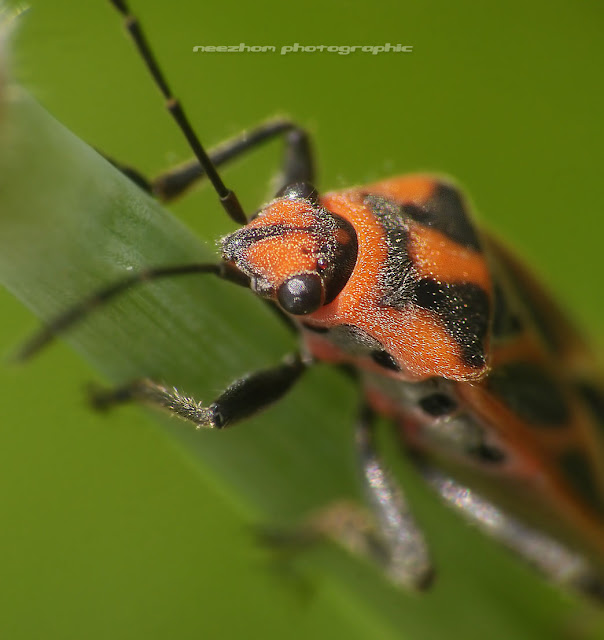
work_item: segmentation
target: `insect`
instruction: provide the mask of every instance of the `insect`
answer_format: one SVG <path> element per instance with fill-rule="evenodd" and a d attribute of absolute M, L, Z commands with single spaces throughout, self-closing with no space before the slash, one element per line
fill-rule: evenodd
<path fill-rule="evenodd" d="M 211 404 L 203 404 L 149 379 L 97 394 L 96 403 L 101 407 L 136 399 L 162 407 L 200 426 L 219 428 L 230 426 L 282 398 L 314 361 L 327 361 L 351 369 L 365 397 L 354 432 L 370 510 L 369 522 L 363 512 L 327 510 L 312 526 L 350 546 L 375 555 L 395 582 L 420 589 L 430 583 L 433 573 L 429 552 L 400 487 L 393 483 L 381 462 L 372 435 L 376 413 L 390 417 L 422 474 L 441 496 L 478 525 L 558 581 L 603 599 L 602 560 L 604 543 L 602 425 L 604 421 L 604 398 L 588 351 L 559 310 L 510 253 L 473 223 L 458 187 L 430 176 L 408 176 L 320 196 L 314 187 L 312 157 L 307 132 L 289 121 L 274 121 L 224 147 L 219 155 L 208 155 L 173 96 L 125 2 L 113 0 L 197 159 L 195 165 L 172 171 L 153 184 L 133 173 L 142 186 L 171 199 L 204 174 L 209 178 L 228 215 L 243 227 L 222 241 L 223 262 L 154 268 L 131 276 L 98 293 L 53 322 L 23 349 L 25 358 L 107 300 L 144 281 L 190 273 L 206 274 L 250 288 L 301 334 L 301 349 L 273 368 L 248 375 L 234 383 Z M 282 183 L 274 199 L 250 221 L 218 172 L 220 165 L 272 137 L 283 136 L 286 146 Z"/>

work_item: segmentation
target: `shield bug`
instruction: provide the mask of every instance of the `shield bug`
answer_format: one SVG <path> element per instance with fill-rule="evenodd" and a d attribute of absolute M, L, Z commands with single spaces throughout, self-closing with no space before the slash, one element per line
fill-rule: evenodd
<path fill-rule="evenodd" d="M 371 510 L 369 516 L 354 509 L 328 509 L 309 525 L 309 532 L 328 535 L 377 557 L 394 581 L 410 587 L 425 588 L 432 578 L 432 566 L 424 540 L 401 491 L 382 464 L 374 442 L 373 425 L 376 413 L 391 419 L 422 474 L 438 493 L 476 524 L 527 559 L 553 579 L 602 599 L 602 557 L 604 553 L 602 424 L 604 399 L 591 356 L 559 309 L 511 253 L 473 222 L 467 203 L 457 186 L 439 178 L 421 175 L 386 180 L 321 196 L 313 186 L 314 174 L 308 135 L 302 128 L 286 120 L 273 121 L 223 147 L 218 154 L 208 154 L 170 90 L 136 21 L 123 1 L 115 0 L 137 47 L 198 161 L 170 172 L 153 182 L 124 168 L 144 188 L 170 200 L 203 175 L 209 179 L 228 215 L 243 227 L 221 240 L 222 262 L 150 268 L 103 289 L 52 322 L 23 349 L 26 358 L 101 304 L 146 281 L 187 274 L 203 274 L 250 288 L 301 335 L 301 348 L 276 366 L 238 379 L 214 400 L 204 404 L 154 380 L 139 380 L 94 396 L 98 408 L 137 399 L 159 406 L 202 427 L 225 428 L 278 401 L 316 360 L 344 366 L 358 382 L 364 400 L 355 431 L 359 461 Z M 286 144 L 282 182 L 273 199 L 251 218 L 218 173 L 222 164 L 273 137 L 282 137 Z"/>

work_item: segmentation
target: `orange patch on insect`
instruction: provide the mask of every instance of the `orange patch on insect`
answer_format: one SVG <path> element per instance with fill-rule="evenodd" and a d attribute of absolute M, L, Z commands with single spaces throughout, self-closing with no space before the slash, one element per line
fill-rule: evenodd
<path fill-rule="evenodd" d="M 316 254 L 317 248 L 315 240 L 305 231 L 284 231 L 281 235 L 257 241 L 246 250 L 246 257 L 259 273 L 266 277 L 276 286 L 293 274 L 316 269 L 317 263 Z"/>
<path fill-rule="evenodd" d="M 455 341 L 444 329 L 439 322 L 431 312 L 423 309 L 414 309 L 406 314 L 405 323 L 406 345 L 400 344 L 400 334 L 392 332 L 387 338 L 388 350 L 396 358 L 406 355 L 408 366 L 414 370 L 430 375 L 442 376 L 450 379 L 463 380 L 469 380 L 479 378 L 484 372 L 484 368 L 478 369 L 465 363 L 461 357 L 459 345 Z"/>
<path fill-rule="evenodd" d="M 361 304 L 364 299 L 375 296 L 380 271 L 387 258 L 388 249 L 384 232 L 375 219 L 371 211 L 362 201 L 357 190 L 335 194 L 328 194 L 321 199 L 321 203 L 329 210 L 349 221 L 355 229 L 357 235 L 358 249 L 358 256 L 354 271 L 344 289 L 349 294 L 343 297 L 338 296 L 336 305 L 342 313 Z M 328 317 L 334 309 L 333 303 L 324 308 Z"/>
<path fill-rule="evenodd" d="M 442 232 L 424 226 L 414 221 L 409 221 L 409 238 L 407 248 L 409 256 L 421 277 L 430 277 L 444 283 L 473 283 L 482 287 L 485 291 L 490 292 L 491 288 L 491 280 L 488 266 L 484 256 L 480 253 L 467 248 L 446 237 Z"/>
<path fill-rule="evenodd" d="M 310 204 L 297 200 L 278 200 L 267 207 L 262 214 L 247 224 L 247 229 L 264 229 L 274 227 L 282 229 L 274 236 L 257 240 L 246 249 L 245 256 L 256 272 L 269 279 L 276 287 L 291 275 L 305 271 L 315 270 L 317 266 L 316 254 L 318 249 L 317 242 L 306 229 L 316 223 L 316 216 Z"/>
<path fill-rule="evenodd" d="M 377 307 L 369 322 L 372 326 L 372 333 L 403 368 L 418 378 L 437 376 L 463 381 L 476 379 L 485 373 L 486 367 L 478 369 L 465 363 L 461 356 L 460 347 L 431 312 L 423 309 L 412 307 L 408 310 L 402 311 L 385 307 Z"/>
<path fill-rule="evenodd" d="M 249 222 L 246 226 L 249 228 L 254 228 L 265 227 L 271 225 L 283 225 L 287 227 L 307 227 L 315 223 L 316 217 L 311 205 L 305 201 L 299 200 L 279 199 L 268 205 L 264 208 L 261 214 Z"/>
<path fill-rule="evenodd" d="M 433 177 L 422 175 L 413 175 L 405 177 L 396 178 L 372 184 L 365 188 L 365 191 L 375 195 L 379 195 L 395 201 L 401 204 L 413 204 L 420 205 L 426 202 L 432 195 L 438 183 Z"/>

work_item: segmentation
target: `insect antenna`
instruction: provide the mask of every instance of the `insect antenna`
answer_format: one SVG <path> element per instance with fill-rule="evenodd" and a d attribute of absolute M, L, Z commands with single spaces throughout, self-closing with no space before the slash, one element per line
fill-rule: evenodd
<path fill-rule="evenodd" d="M 225 264 L 196 263 L 190 264 L 151 268 L 128 276 L 94 293 L 52 320 L 20 348 L 13 358 L 17 361 L 22 361 L 30 358 L 51 342 L 56 336 L 76 324 L 92 311 L 136 286 L 149 281 L 191 274 L 210 274 L 243 286 L 249 286 L 248 279 L 232 271 Z M 247 219 L 235 193 L 226 187 L 213 163 L 191 125 L 180 103 L 174 96 L 159 66 L 136 17 L 132 15 L 125 0 L 109 0 L 123 16 L 126 28 L 152 77 L 164 97 L 167 107 L 195 155 L 203 171 L 211 182 L 226 212 L 232 220 L 239 224 L 247 224 Z"/>
<path fill-rule="evenodd" d="M 231 219 L 237 223 L 243 225 L 247 223 L 247 218 L 235 193 L 226 187 L 215 166 L 192 127 L 181 104 L 174 96 L 164 76 L 150 47 L 138 20 L 131 12 L 125 0 L 109 0 L 124 17 L 124 24 L 155 83 L 163 95 L 167 109 L 186 138 L 189 145 L 215 190 L 224 209 Z"/>

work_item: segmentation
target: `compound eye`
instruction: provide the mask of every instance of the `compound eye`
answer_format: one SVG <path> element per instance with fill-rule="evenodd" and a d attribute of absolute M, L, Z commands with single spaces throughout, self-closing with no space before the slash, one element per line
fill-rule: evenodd
<path fill-rule="evenodd" d="M 303 273 L 291 277 L 280 286 L 277 292 L 277 298 L 280 305 L 284 310 L 294 315 L 305 315 L 313 312 L 319 308 L 323 303 L 325 298 L 325 293 L 323 283 L 321 277 L 315 273 Z"/>

